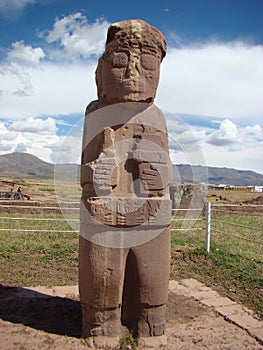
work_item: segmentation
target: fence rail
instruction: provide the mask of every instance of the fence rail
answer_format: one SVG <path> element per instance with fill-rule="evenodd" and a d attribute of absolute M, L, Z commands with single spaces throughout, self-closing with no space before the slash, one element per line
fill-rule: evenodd
<path fill-rule="evenodd" d="M 171 228 L 171 232 L 186 232 L 190 230 L 195 231 L 201 231 L 205 230 L 206 234 L 206 248 L 207 252 L 210 252 L 211 237 L 214 233 L 218 233 L 227 236 L 261 245 L 263 244 L 261 240 L 244 237 L 240 235 L 227 232 L 227 228 L 231 227 L 231 226 L 246 230 L 263 231 L 263 227 L 251 226 L 231 222 L 225 219 L 220 219 L 221 215 L 216 215 L 217 212 L 223 213 L 227 213 L 227 216 L 234 214 L 242 215 L 241 211 L 231 211 L 215 207 L 208 202 L 206 205 L 205 217 L 201 218 L 200 216 L 192 217 L 172 216 L 172 223 L 181 222 L 189 223 L 190 227 Z M 80 208 L 75 205 L 79 202 L 69 202 L 65 203 L 61 203 L 62 207 L 56 206 L 41 206 L 19 205 L 1 205 L 1 208 L 26 209 L 31 209 L 43 210 L 44 216 L 46 210 L 59 210 L 62 217 L 63 212 L 72 211 L 76 214 L 79 212 Z M 53 217 L 22 217 L 24 216 L 13 217 L 5 216 L 1 215 L 0 221 L 15 221 L 19 222 L 23 221 L 46 222 L 79 222 L 79 218 L 61 217 L 52 218 Z M 30 232 L 73 233 L 78 231 L 73 229 L 71 230 L 57 228 L 56 229 L 28 228 L 12 228 L 8 227 L 6 228 L 0 228 L 0 231 L 15 232 Z M 195 212 L 204 213 L 203 208 L 191 208 L 189 209 L 173 209 L 171 213 L 180 212 L 189 213 L 194 215 Z M 190 223 L 201 222 L 205 220 L 206 224 L 204 228 L 202 225 L 194 226 Z M 214 223 L 222 223 L 223 228 L 214 227 Z M 258 218 L 258 216 L 254 216 L 249 213 L 249 218 Z"/>

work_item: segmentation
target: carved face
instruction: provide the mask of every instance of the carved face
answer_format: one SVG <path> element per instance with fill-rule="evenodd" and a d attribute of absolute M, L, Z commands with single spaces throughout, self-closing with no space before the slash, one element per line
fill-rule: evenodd
<path fill-rule="evenodd" d="M 129 49 L 120 49 L 105 52 L 102 58 L 101 65 L 101 70 L 100 81 L 101 85 L 100 90 L 100 95 L 111 103 L 122 101 L 153 101 L 159 80 L 160 65 L 162 57 L 160 50 L 144 50 L 136 47 Z"/>

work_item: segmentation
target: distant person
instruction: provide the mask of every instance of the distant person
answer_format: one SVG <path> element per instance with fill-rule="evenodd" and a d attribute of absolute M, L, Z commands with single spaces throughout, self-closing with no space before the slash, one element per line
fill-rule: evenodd
<path fill-rule="evenodd" d="M 24 196 L 23 195 L 21 186 L 19 186 L 17 190 L 18 195 L 18 199 L 24 199 Z"/>

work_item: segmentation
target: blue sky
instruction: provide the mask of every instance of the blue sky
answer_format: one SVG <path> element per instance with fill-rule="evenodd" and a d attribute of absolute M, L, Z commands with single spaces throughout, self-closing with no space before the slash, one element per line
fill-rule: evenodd
<path fill-rule="evenodd" d="M 0 155 L 16 151 L 31 153 L 48 162 L 79 162 L 82 126 L 85 106 L 97 97 L 94 74 L 98 58 L 103 52 L 107 28 L 113 22 L 125 19 L 140 18 L 157 27 L 166 36 L 168 47 L 167 55 L 162 64 L 160 81 L 155 102 L 163 111 L 166 117 L 170 138 L 170 154 L 174 163 L 186 163 L 254 170 L 263 174 L 263 101 L 262 97 L 263 75 L 263 0 L 202 0 L 134 1 L 126 4 L 122 1 L 46 0 L 0 0 Z"/>

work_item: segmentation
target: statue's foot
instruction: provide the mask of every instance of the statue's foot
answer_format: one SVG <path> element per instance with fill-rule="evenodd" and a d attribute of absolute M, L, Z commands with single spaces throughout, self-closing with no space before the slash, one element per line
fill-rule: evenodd
<path fill-rule="evenodd" d="M 118 348 L 120 343 L 120 339 L 125 337 L 129 335 L 129 332 L 127 328 L 123 326 L 119 320 L 109 320 L 102 325 L 96 326 L 92 325 L 88 325 L 89 330 L 88 331 L 89 336 L 87 337 L 85 336 L 85 332 L 83 332 L 83 337 L 88 347 L 98 349 L 114 349 Z"/>
<path fill-rule="evenodd" d="M 141 337 L 162 336 L 165 332 L 166 317 L 165 314 L 166 310 L 166 306 L 165 305 L 161 305 L 159 306 L 152 306 L 148 307 L 148 306 L 143 308 L 142 313 L 140 319 L 138 323 L 138 336 Z"/>
<path fill-rule="evenodd" d="M 120 308 L 108 309 L 100 309 L 91 307 L 86 305 L 82 305 L 82 334 L 83 338 L 102 336 L 113 337 L 123 337 L 129 334 L 128 329 L 122 325 L 121 320 Z"/>
<path fill-rule="evenodd" d="M 120 320 L 119 320 L 113 319 L 115 320 L 109 320 L 100 325 L 95 327 L 91 325 L 90 330 L 90 335 L 93 336 L 103 336 L 114 337 L 116 336 L 120 338 L 127 336 L 129 333 L 128 329 L 122 325 Z"/>
<path fill-rule="evenodd" d="M 119 348 L 119 345 L 120 341 L 119 337 L 113 337 L 101 336 L 97 336 L 95 337 L 89 337 L 85 339 L 85 341 L 88 347 L 94 349 L 115 349 Z"/>

